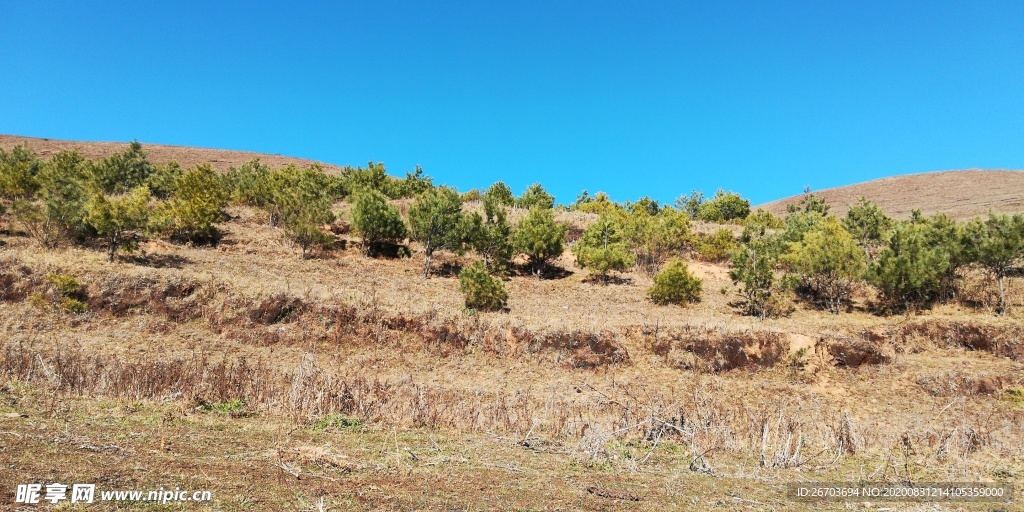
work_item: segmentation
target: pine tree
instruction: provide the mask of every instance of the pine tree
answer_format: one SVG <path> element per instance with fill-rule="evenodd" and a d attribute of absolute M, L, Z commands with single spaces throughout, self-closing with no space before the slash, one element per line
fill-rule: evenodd
<path fill-rule="evenodd" d="M 789 269 L 797 274 L 803 287 L 813 299 L 822 302 L 831 313 L 838 313 L 842 305 L 850 300 L 854 285 L 861 277 L 865 268 L 864 254 L 850 233 L 833 217 L 827 217 L 822 222 L 805 233 L 801 241 L 791 243 L 781 260 Z"/>
<path fill-rule="evenodd" d="M 508 294 L 501 280 L 490 275 L 481 261 L 476 261 L 463 268 L 459 275 L 459 290 L 465 295 L 465 304 L 467 308 L 489 311 L 495 311 L 504 308 L 508 299 Z"/>
<path fill-rule="evenodd" d="M 353 229 L 363 237 L 363 253 L 369 254 L 383 243 L 398 243 L 405 239 L 407 232 L 406 226 L 399 212 L 380 191 L 372 190 L 366 190 L 355 194 L 352 210 Z"/>
<path fill-rule="evenodd" d="M 151 197 L 148 187 L 141 185 L 124 194 L 111 197 L 101 194 L 96 194 L 88 204 L 86 208 L 86 222 L 94 228 L 99 235 L 107 239 L 108 245 L 108 260 L 113 263 L 117 249 L 125 247 L 130 249 L 134 248 L 135 240 L 124 236 L 129 233 L 143 231 L 146 227 L 149 215 L 149 202 Z"/>
<path fill-rule="evenodd" d="M 1004 278 L 1024 259 L 1024 216 L 990 213 L 989 218 L 984 221 L 977 219 L 968 224 L 965 230 L 965 246 L 969 252 L 970 258 L 997 279 L 999 296 L 997 307 L 997 313 L 1004 314 L 1006 306 Z"/>
<path fill-rule="evenodd" d="M 648 290 L 648 295 L 652 301 L 658 304 L 682 304 L 694 302 L 699 302 L 703 285 L 701 280 L 693 275 L 689 270 L 688 266 L 684 260 L 677 258 L 673 258 L 666 265 L 655 277 L 653 286 Z"/>
<path fill-rule="evenodd" d="M 634 264 L 635 258 L 624 241 L 620 222 L 611 215 L 602 215 L 585 230 L 581 239 L 577 241 L 574 250 L 579 265 L 584 268 L 590 268 L 601 280 L 604 285 L 608 283 L 608 273 L 613 270 L 622 271 Z"/>
<path fill-rule="evenodd" d="M 409 239 L 422 243 L 424 247 L 425 259 L 423 273 L 425 279 L 429 276 L 429 270 L 433 254 L 437 249 L 445 249 L 462 254 L 467 237 L 464 229 L 466 225 L 461 212 L 461 198 L 455 190 L 447 187 L 440 187 L 429 190 L 418 197 L 409 210 Z"/>
<path fill-rule="evenodd" d="M 203 164 L 177 176 L 172 183 L 164 184 L 174 194 L 159 206 L 155 213 L 154 230 L 168 235 L 172 238 L 192 242 L 211 242 L 217 239 L 218 235 L 215 224 L 220 222 L 227 202 L 227 194 L 222 185 L 221 179 L 209 164 Z"/>
<path fill-rule="evenodd" d="M 535 207 L 530 210 L 528 215 L 519 224 L 513 232 L 513 244 L 518 253 L 524 254 L 528 257 L 530 266 L 534 274 L 540 277 L 552 258 L 556 258 L 564 252 L 564 239 L 566 232 L 566 225 L 554 221 L 554 211 L 549 208 Z"/>
<path fill-rule="evenodd" d="M 117 153 L 91 166 L 91 181 L 94 188 L 107 195 L 117 195 L 124 194 L 146 183 L 149 178 L 155 171 L 155 167 L 149 163 L 147 155 L 138 141 L 134 141 L 121 153 Z"/>
<path fill-rule="evenodd" d="M 509 271 L 514 253 L 514 248 L 512 242 L 512 228 L 507 220 L 507 216 L 500 197 L 493 196 L 488 192 L 483 198 L 484 217 L 475 212 L 465 218 L 468 225 L 465 231 L 469 234 L 470 243 L 473 249 L 482 257 L 484 266 L 493 274 L 504 274 Z"/>

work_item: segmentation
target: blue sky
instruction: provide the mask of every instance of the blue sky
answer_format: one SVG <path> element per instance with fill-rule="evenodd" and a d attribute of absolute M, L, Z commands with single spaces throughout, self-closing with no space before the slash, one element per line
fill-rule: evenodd
<path fill-rule="evenodd" d="M 0 133 L 81 140 L 126 140 L 286 154 L 341 164 L 383 161 L 394 175 L 419 165 L 437 181 L 465 190 L 503 180 L 517 192 L 539 180 L 563 202 L 571 202 L 582 189 L 607 191 L 616 201 L 648 195 L 665 202 L 692 190 L 734 189 L 757 203 L 801 192 L 805 185 L 820 189 L 895 174 L 965 168 L 1024 168 L 1024 1 L 944 2 L 939 1 L 577 2 L 524 1 L 263 3 L 257 2 L 0 2 L 5 20 L 0 35 Z"/>

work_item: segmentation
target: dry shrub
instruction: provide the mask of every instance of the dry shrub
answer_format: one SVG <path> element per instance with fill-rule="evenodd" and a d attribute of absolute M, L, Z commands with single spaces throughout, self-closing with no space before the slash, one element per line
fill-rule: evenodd
<path fill-rule="evenodd" d="M 681 368 L 713 372 L 720 372 L 743 368 L 759 368 L 772 367 L 785 358 L 788 352 L 789 346 L 787 339 L 782 333 L 763 331 L 728 332 L 720 329 L 704 327 L 688 327 L 681 330 L 667 331 L 662 339 L 657 333 L 649 345 L 652 351 L 664 358 L 668 363 Z"/>
<path fill-rule="evenodd" d="M 149 277 L 110 276 L 92 286 L 93 293 L 89 294 L 88 304 L 92 311 L 104 311 L 116 316 L 124 316 L 134 313 L 149 313 L 161 315 L 174 322 L 186 321 L 200 316 L 202 307 L 209 299 L 208 294 L 197 293 L 200 289 L 199 284 L 186 278 L 174 278 L 168 279 Z"/>
<path fill-rule="evenodd" d="M 959 371 L 950 371 L 920 376 L 916 382 L 922 389 L 933 396 L 945 397 L 960 396 L 991 396 L 1000 392 L 1012 381 L 1001 376 L 993 375 L 974 375 Z"/>
<path fill-rule="evenodd" d="M 568 365 L 573 368 L 592 368 L 629 362 L 629 355 L 627 350 L 616 338 L 616 334 L 606 330 L 598 333 L 579 331 L 559 331 L 544 335 L 538 339 L 531 336 L 535 343 L 531 350 L 552 350 L 564 355 L 568 358 Z"/>
<path fill-rule="evenodd" d="M 1024 325 L 988 325 L 971 322 L 932 320 L 925 320 L 902 325 L 893 334 L 893 338 L 902 345 L 909 345 L 922 340 L 934 347 L 943 348 L 963 348 L 969 350 L 989 352 L 998 357 L 1005 357 L 1018 362 L 1024 361 Z"/>
<path fill-rule="evenodd" d="M 887 344 L 868 340 L 851 338 L 827 340 L 827 351 L 833 358 L 836 366 L 854 368 L 864 365 L 874 365 L 885 364 L 891 361 L 893 356 L 890 348 Z"/>
<path fill-rule="evenodd" d="M 17 302 L 26 300 L 28 297 L 39 285 L 38 278 L 31 269 L 23 265 L 17 264 L 12 260 L 8 259 L 0 262 L 0 301 Z"/>
<path fill-rule="evenodd" d="M 249 311 L 249 319 L 256 323 L 264 325 L 272 325 L 287 320 L 294 314 L 304 311 L 306 307 L 302 300 L 294 297 L 289 297 L 281 293 L 276 293 L 263 300 Z"/>

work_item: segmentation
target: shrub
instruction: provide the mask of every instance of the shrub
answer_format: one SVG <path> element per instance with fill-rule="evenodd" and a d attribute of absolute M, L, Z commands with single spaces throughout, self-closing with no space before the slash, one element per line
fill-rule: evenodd
<path fill-rule="evenodd" d="M 874 203 L 861 196 L 858 204 L 851 207 L 843 221 L 844 226 L 866 251 L 870 252 L 871 247 L 880 243 L 893 224 L 892 220 Z"/>
<path fill-rule="evenodd" d="M 145 185 L 150 177 L 155 171 L 155 167 L 149 163 L 147 155 L 138 141 L 133 141 L 124 152 L 115 154 L 90 166 L 91 174 L 91 182 L 94 188 L 107 195 L 116 195 L 125 194 L 138 187 Z"/>
<path fill-rule="evenodd" d="M 761 209 L 757 209 L 746 218 L 744 222 L 745 225 L 758 224 L 762 225 L 767 228 L 776 230 L 783 228 L 785 224 L 783 220 L 769 211 Z"/>
<path fill-rule="evenodd" d="M 582 237 L 576 244 L 574 248 L 578 264 L 584 268 L 589 268 L 600 277 L 603 283 L 607 284 L 608 274 L 611 270 L 623 271 L 635 262 L 635 257 L 630 252 L 622 237 L 622 225 L 614 218 L 607 214 L 601 216 L 585 230 Z"/>
<path fill-rule="evenodd" d="M 689 217 L 684 211 L 667 206 L 661 207 L 656 215 L 651 215 L 647 209 L 639 209 L 625 217 L 624 236 L 636 260 L 637 265 L 650 275 L 654 274 L 668 258 L 680 255 L 691 242 L 692 235 L 690 229 Z"/>
<path fill-rule="evenodd" d="M 517 252 L 527 256 L 534 275 L 540 276 L 550 259 L 559 257 L 564 252 L 564 239 L 567 228 L 564 224 L 555 222 L 553 209 L 536 207 L 531 209 L 527 217 L 522 220 L 513 232 L 513 244 Z"/>
<path fill-rule="evenodd" d="M 804 191 L 804 196 L 799 203 L 794 203 L 787 205 L 787 213 L 815 213 L 823 216 L 827 216 L 830 209 L 830 206 L 825 199 L 810 192 L 809 187 Z"/>
<path fill-rule="evenodd" d="M 877 260 L 870 267 L 867 275 L 869 282 L 880 290 L 883 303 L 891 307 L 897 306 L 905 309 L 922 306 L 938 298 L 943 277 L 950 267 L 950 255 L 939 247 L 931 245 L 931 227 L 924 223 L 900 222 L 893 230 L 888 239 L 888 246 L 881 251 Z"/>
<path fill-rule="evenodd" d="M 87 205 L 86 222 L 93 227 L 100 236 L 106 238 L 108 243 L 108 261 L 113 262 L 117 250 L 121 248 L 133 250 L 137 243 L 135 239 L 124 235 L 133 232 L 141 232 L 146 226 L 149 215 L 150 190 L 146 186 L 142 185 L 121 196 L 109 197 L 98 193 Z"/>
<path fill-rule="evenodd" d="M 459 290 L 464 294 L 466 308 L 488 311 L 500 310 L 506 306 L 508 295 L 501 280 L 490 275 L 482 261 L 476 261 L 460 271 L 459 280 Z"/>
<path fill-rule="evenodd" d="M 861 278 L 865 268 L 864 254 L 854 239 L 834 217 L 827 217 L 823 222 L 805 233 L 802 240 L 790 244 L 785 254 L 781 258 L 782 262 L 798 275 L 802 286 L 814 300 L 822 303 L 832 313 L 838 313 L 841 306 L 849 301 L 855 282 Z"/>
<path fill-rule="evenodd" d="M 36 177 L 42 165 L 37 155 L 26 146 L 18 145 L 9 152 L 0 149 L 0 198 L 11 200 L 28 199 L 34 195 L 39 185 Z"/>
<path fill-rule="evenodd" d="M 194 242 L 209 242 L 217 239 L 217 232 L 214 224 L 220 222 L 227 199 L 227 195 L 223 189 L 218 175 L 207 163 L 182 174 L 176 178 L 170 188 L 174 192 L 172 196 L 157 209 L 154 230 L 168 235 L 172 238 Z"/>
<path fill-rule="evenodd" d="M 515 200 L 515 206 L 520 208 L 529 209 L 537 208 L 550 209 L 554 207 L 555 202 L 554 197 L 547 192 L 539 183 L 534 183 L 527 188 L 519 198 Z"/>
<path fill-rule="evenodd" d="M 733 220 L 743 220 L 750 214 L 750 201 L 733 192 L 725 192 L 719 189 L 714 197 L 710 200 L 700 203 L 696 213 L 699 220 L 710 222 L 727 222 Z"/>
<path fill-rule="evenodd" d="M 49 286 L 45 293 L 33 292 L 28 298 L 30 304 L 37 308 L 50 311 L 55 311 L 73 314 L 80 314 L 86 312 L 88 308 L 85 302 L 86 297 L 82 283 L 72 276 L 56 273 L 50 273 L 45 278 Z"/>
<path fill-rule="evenodd" d="M 764 231 L 755 231 L 748 227 L 744 233 L 741 245 L 730 253 L 731 267 L 730 276 L 735 284 L 741 285 L 739 292 L 742 298 L 745 313 L 762 319 L 783 314 L 788 310 L 782 288 L 775 280 L 774 270 L 778 261 L 780 244 L 776 236 L 766 234 Z"/>
<path fill-rule="evenodd" d="M 722 262 L 728 260 L 731 252 L 736 248 L 736 242 L 731 231 L 723 228 L 710 235 L 699 235 L 694 241 L 693 248 L 699 260 L 710 262 Z"/>
<path fill-rule="evenodd" d="M 681 259 L 672 259 L 667 264 L 654 278 L 654 284 L 648 291 L 648 295 L 652 301 L 658 304 L 681 304 L 699 302 L 702 289 L 702 281 L 691 274 L 685 261 Z"/>
<path fill-rule="evenodd" d="M 363 422 L 358 417 L 350 417 L 339 414 L 328 414 L 321 417 L 314 423 L 312 427 L 314 431 L 324 431 L 330 429 L 335 430 L 354 429 L 358 429 L 363 426 Z"/>
<path fill-rule="evenodd" d="M 507 185 L 500 181 L 498 181 L 491 185 L 484 194 L 484 199 L 492 201 L 496 205 L 510 207 L 515 205 L 515 199 L 511 190 Z"/>
<path fill-rule="evenodd" d="M 406 238 L 407 231 L 406 226 L 397 208 L 390 204 L 387 199 L 381 192 L 374 190 L 368 190 L 356 194 L 352 208 L 353 228 L 363 238 L 363 252 L 368 254 L 382 243 L 399 243 Z"/>
<path fill-rule="evenodd" d="M 701 206 L 705 201 L 704 194 L 702 191 L 692 190 L 689 196 L 683 195 L 676 199 L 674 203 L 677 208 L 685 212 L 691 219 L 697 219 Z"/>

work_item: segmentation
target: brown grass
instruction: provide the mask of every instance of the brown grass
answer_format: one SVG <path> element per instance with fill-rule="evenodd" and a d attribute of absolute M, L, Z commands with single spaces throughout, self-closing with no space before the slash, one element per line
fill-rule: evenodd
<path fill-rule="evenodd" d="M 884 212 L 895 218 L 909 218 L 913 209 L 921 209 L 925 215 L 943 212 L 955 219 L 961 220 L 986 215 L 991 210 L 1010 213 L 1024 212 L 1024 170 L 977 170 L 973 169 L 912 174 L 888 177 L 861 183 L 817 191 L 813 194 L 823 197 L 832 207 L 830 212 L 841 216 L 863 196 L 879 205 Z M 779 215 L 785 215 L 787 205 L 797 203 L 803 198 L 801 194 L 763 204 L 758 207 Z"/>

